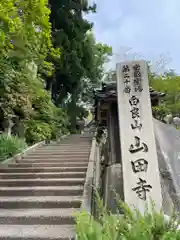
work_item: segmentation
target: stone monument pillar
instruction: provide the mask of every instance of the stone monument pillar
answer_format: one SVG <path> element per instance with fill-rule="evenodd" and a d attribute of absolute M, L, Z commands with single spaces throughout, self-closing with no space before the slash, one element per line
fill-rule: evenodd
<path fill-rule="evenodd" d="M 120 139 L 123 175 L 124 201 L 131 207 L 136 207 L 142 213 L 144 212 L 146 205 L 151 211 L 151 202 L 154 202 L 156 210 L 159 211 L 162 206 L 162 198 L 160 180 L 154 132 L 152 117 L 151 103 L 150 99 L 148 77 L 148 72 L 147 63 L 144 61 L 133 61 L 131 62 L 125 62 L 117 64 L 117 83 L 118 105 Z"/>

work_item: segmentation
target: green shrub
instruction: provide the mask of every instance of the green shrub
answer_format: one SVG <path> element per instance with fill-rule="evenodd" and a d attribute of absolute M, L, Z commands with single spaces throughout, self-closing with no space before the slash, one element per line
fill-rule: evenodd
<path fill-rule="evenodd" d="M 43 90 L 42 91 L 38 91 L 38 98 L 36 95 L 33 101 L 33 111 L 30 118 L 31 119 L 26 122 L 26 141 L 30 144 L 31 144 L 47 139 L 53 139 L 53 140 L 58 138 L 66 132 L 67 132 L 67 127 L 69 123 L 69 120 L 67 114 L 63 109 L 56 107 L 52 101 L 51 102 L 51 97 L 49 93 Z"/>
<path fill-rule="evenodd" d="M 58 138 L 63 135 L 66 134 L 67 134 L 68 131 L 69 119 L 66 112 L 62 109 L 60 108 L 54 107 L 53 111 L 54 115 L 53 116 L 53 120 L 51 124 L 52 135 L 52 139 L 54 139 Z"/>
<path fill-rule="evenodd" d="M 129 209 L 127 205 L 119 203 L 119 209 L 125 214 L 121 215 L 119 214 L 115 215 L 111 214 L 104 206 L 103 208 L 101 203 L 99 218 L 100 219 L 96 220 L 85 211 L 77 214 L 76 221 L 76 228 L 77 240 L 180 240 L 180 232 L 178 229 L 177 223 L 175 223 L 176 217 L 172 217 L 169 221 L 165 220 L 163 213 L 157 213 L 154 209 L 152 214 L 150 214 L 146 211 L 144 215 L 141 215 L 137 210 L 133 212 Z"/>
<path fill-rule="evenodd" d="M 5 134 L 1 134 L 0 137 L 0 159 L 1 161 L 13 156 L 23 151 L 27 146 L 27 145 L 24 140 L 14 136 L 9 136 Z"/>
<path fill-rule="evenodd" d="M 34 120 L 29 120 L 26 124 L 26 133 L 25 131 L 26 142 L 29 144 L 33 144 L 44 140 L 51 139 L 51 129 L 49 124 L 42 122 Z"/>
<path fill-rule="evenodd" d="M 166 105 L 161 104 L 161 105 L 154 107 L 152 107 L 152 113 L 155 118 L 159 120 L 163 120 L 166 115 L 169 114 L 170 114 L 170 112 Z"/>

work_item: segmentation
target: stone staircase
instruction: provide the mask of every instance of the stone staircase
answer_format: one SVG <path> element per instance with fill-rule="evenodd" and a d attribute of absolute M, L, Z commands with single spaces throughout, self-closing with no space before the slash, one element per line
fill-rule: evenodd
<path fill-rule="evenodd" d="M 91 146 L 92 136 L 72 135 L 57 143 L 53 143 L 40 147 L 33 152 L 28 154 L 24 159 L 14 164 L 8 164 L 8 166 L 0 166 L 0 240 L 63 240 L 74 239 L 74 213 L 80 208 L 86 174 Z"/>

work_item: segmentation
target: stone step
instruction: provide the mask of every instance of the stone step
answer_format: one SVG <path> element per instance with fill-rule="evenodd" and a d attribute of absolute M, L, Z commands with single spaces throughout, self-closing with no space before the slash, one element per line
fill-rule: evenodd
<path fill-rule="evenodd" d="M 46 151 L 44 152 L 52 151 L 52 150 L 56 152 L 64 152 L 68 151 L 73 152 L 79 152 L 77 151 L 83 152 L 87 152 L 91 149 L 91 145 L 90 147 L 89 145 L 84 148 L 83 148 L 80 146 L 79 146 L 72 148 L 71 144 L 68 148 L 68 146 L 66 147 L 59 147 L 61 146 L 55 147 L 50 147 L 38 148 L 34 151 L 37 152 L 41 152 Z"/>
<path fill-rule="evenodd" d="M 70 179 L 72 178 L 68 178 L 58 179 L 60 178 L 54 179 L 41 179 L 37 178 L 35 179 L 1 179 L 0 182 L 0 186 L 6 187 L 10 187 L 17 186 L 15 187 L 21 186 L 19 187 L 28 186 L 69 186 L 84 185 L 85 179 L 83 178 L 79 178 L 81 179 L 76 178 Z"/>
<path fill-rule="evenodd" d="M 69 148 L 74 149 L 78 147 L 79 146 L 82 148 L 80 149 L 89 148 L 90 148 L 91 144 L 91 141 L 88 142 L 84 141 L 78 141 L 75 140 L 71 141 L 68 142 L 68 141 L 62 143 L 52 144 L 45 145 L 39 148 L 36 149 L 40 149 L 47 148 L 45 149 L 52 148 L 61 149 L 65 148 Z"/>
<path fill-rule="evenodd" d="M 3 240 L 73 240 L 75 235 L 75 231 L 74 226 L 70 225 L 51 225 L 53 224 L 47 225 L 19 225 L 15 224 L 17 225 L 1 225 L 0 228 L 0 239 Z"/>
<path fill-rule="evenodd" d="M 64 172 L 85 172 L 87 171 L 87 167 L 82 167 L 78 166 L 78 167 L 67 166 L 65 167 L 37 167 L 31 168 L 33 167 L 29 168 L 9 168 L 11 167 L 5 168 L 0 168 L 0 173 L 14 173 L 27 172 L 31 173 L 48 172 L 59 172 L 57 173 Z"/>
<path fill-rule="evenodd" d="M 25 157 L 31 158 L 34 157 L 32 158 L 41 157 L 57 157 L 61 156 L 65 157 L 69 156 L 67 157 L 87 157 L 88 159 L 89 153 L 67 153 L 69 152 L 56 153 L 49 151 L 51 152 L 45 153 L 46 152 L 40 153 L 36 153 L 38 152 L 31 154 L 27 154 L 29 155 Z"/>
<path fill-rule="evenodd" d="M 39 178 L 43 179 L 50 178 L 54 179 L 55 178 L 84 178 L 86 177 L 86 173 L 84 172 L 50 172 L 30 173 L 26 172 L 28 173 L 0 173 L 0 179 L 33 179 Z"/>
<path fill-rule="evenodd" d="M 87 149 L 90 149 L 91 147 L 91 143 L 83 144 L 83 142 L 76 144 L 75 143 L 67 144 L 60 144 L 62 145 L 58 144 L 53 146 L 53 145 L 44 146 L 40 148 L 37 148 L 38 151 L 44 149 L 62 150 L 68 149 L 71 150 L 78 150 L 78 149 L 83 151 Z"/>
<path fill-rule="evenodd" d="M 53 167 L 51 168 L 58 167 L 67 167 L 65 166 L 70 167 L 87 167 L 88 165 L 88 163 L 87 162 L 83 163 L 85 162 L 70 162 L 68 159 L 66 162 L 50 163 L 24 163 L 23 161 L 20 163 L 12 164 L 8 164 L 8 167 L 13 168 L 31 168 L 40 167 L 38 168 L 45 167 L 50 167 L 48 168 Z"/>
<path fill-rule="evenodd" d="M 66 142 L 65 144 L 65 141 L 62 145 L 62 142 L 60 145 L 60 143 L 52 145 L 53 144 L 47 145 L 45 145 L 40 148 L 38 148 L 38 150 L 41 149 L 63 149 L 68 148 L 73 149 L 77 149 L 77 147 L 80 147 L 80 149 L 90 148 L 91 143 L 87 142 L 89 143 L 84 143 L 84 141 L 74 141 L 74 140 L 71 142 Z"/>
<path fill-rule="evenodd" d="M 80 208 L 82 197 L 80 196 L 46 196 L 40 197 L 32 196 L 26 197 L 22 196 L 19 196 L 15 197 L 0 197 L 0 209 L 2 208 L 9 209 L 28 208 Z"/>
<path fill-rule="evenodd" d="M 36 153 L 44 153 L 52 151 L 56 153 L 65 153 L 63 152 L 67 153 L 65 152 L 74 153 L 80 153 L 78 152 L 84 153 L 88 153 L 90 149 L 89 147 L 85 149 L 80 149 L 76 148 L 76 149 L 69 148 L 65 148 L 59 149 L 61 148 L 55 149 L 37 149 Z M 33 153 L 32 151 L 31 155 Z"/>
<path fill-rule="evenodd" d="M 66 149 L 70 149 L 75 150 L 73 149 L 77 150 L 79 148 L 81 150 L 90 149 L 91 145 L 91 143 L 85 143 L 85 144 L 81 141 L 82 142 L 78 142 L 75 144 L 76 143 L 71 143 L 61 144 L 54 146 L 56 145 L 52 146 L 54 145 L 45 146 L 44 148 L 49 149 L 62 149 L 62 150 Z M 39 147 L 38 150 L 40 149 Z"/>
<path fill-rule="evenodd" d="M 25 160 L 29 161 L 34 160 L 32 161 L 37 160 L 37 161 L 40 160 L 50 161 L 53 160 L 59 160 L 66 161 L 66 162 L 70 160 L 72 161 L 76 161 L 78 162 L 80 160 L 84 160 L 88 161 L 89 160 L 89 156 L 67 156 L 69 155 L 65 156 L 58 155 L 56 156 L 52 156 L 48 155 L 48 156 L 41 155 L 37 156 L 39 155 L 36 155 L 32 156 L 27 156 L 22 159 L 23 161 Z"/>
<path fill-rule="evenodd" d="M 74 224 L 74 214 L 79 210 L 75 208 L 59 208 L 51 209 L 53 208 L 47 209 L 40 209 L 34 208 L 36 209 L 19 208 L 21 209 L 0 209 L 0 224 L 13 224 L 30 225 L 28 224 L 34 225 L 39 225 L 37 224 L 45 225 L 50 224 L 69 225 Z"/>
<path fill-rule="evenodd" d="M 27 156 L 22 159 L 23 160 L 44 160 L 42 159 L 47 160 L 63 160 L 67 159 L 68 162 L 69 160 L 69 159 L 73 161 L 83 160 L 87 160 L 88 162 L 89 158 L 89 154 L 88 156 L 86 155 L 78 156 L 68 155 L 64 156 L 66 155 L 55 155 L 57 156 L 53 155 L 52 156 L 50 155 L 33 155 L 31 156 Z"/>
<path fill-rule="evenodd" d="M 84 156 L 88 157 L 89 156 L 89 152 L 67 152 L 69 151 L 65 152 L 56 152 L 52 150 L 47 152 L 43 151 L 42 153 L 36 152 L 29 154 L 25 157 L 28 157 L 37 156 L 37 157 L 42 155 L 43 156 L 51 157 L 64 156 L 64 157 L 71 156 L 69 157 L 73 156 L 77 158 L 78 156 L 80 157 Z"/>
<path fill-rule="evenodd" d="M 75 221 L 75 212 L 79 211 L 83 195 L 83 189 L 89 160 L 89 156 L 91 149 L 91 143 L 92 137 L 87 137 L 80 135 L 73 135 L 57 143 L 54 142 L 36 149 L 21 160 L 18 160 L 14 163 L 1 165 L 0 170 L 0 240 L 75 240 L 75 234 L 74 227 Z"/>
<path fill-rule="evenodd" d="M 92 138 L 87 140 L 85 139 L 80 139 L 82 140 L 76 139 L 71 139 L 64 141 L 66 140 L 59 142 L 60 141 L 55 142 L 51 142 L 40 147 L 58 147 L 58 146 L 60 147 L 65 146 L 63 147 L 71 145 L 72 149 L 73 148 L 80 144 L 83 146 L 90 146 L 92 141 Z"/>
<path fill-rule="evenodd" d="M 83 142 L 79 143 L 81 144 L 77 144 L 73 143 L 73 145 L 71 144 L 63 144 L 49 145 L 45 145 L 41 147 L 35 149 L 39 150 L 37 151 L 44 149 L 53 149 L 57 150 L 55 149 L 59 150 L 59 149 L 63 150 L 67 148 L 71 150 L 75 149 L 76 151 L 78 146 L 79 147 L 80 145 L 81 149 L 80 150 L 90 149 L 91 148 L 91 144 L 87 143 L 83 144 Z"/>
<path fill-rule="evenodd" d="M 19 164 L 20 163 L 65 163 L 69 162 L 84 163 L 88 164 L 89 163 L 89 159 L 82 158 L 78 159 L 77 160 L 73 158 L 74 159 L 69 159 L 68 157 L 68 160 L 64 158 L 58 158 L 54 159 L 25 159 L 17 161 L 15 162 Z"/>
<path fill-rule="evenodd" d="M 73 196 L 82 195 L 83 191 L 83 186 L 46 186 L 36 187 L 30 186 L 28 187 L 0 187 L 0 196 Z"/>

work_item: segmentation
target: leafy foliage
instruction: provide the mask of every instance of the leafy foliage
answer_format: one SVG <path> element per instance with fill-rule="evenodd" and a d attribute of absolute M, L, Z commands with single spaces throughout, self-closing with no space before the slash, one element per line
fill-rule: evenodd
<path fill-rule="evenodd" d="M 75 120 L 79 113 L 77 103 L 82 101 L 86 103 L 92 103 L 92 88 L 99 83 L 104 73 L 104 63 L 108 60 L 108 56 L 112 53 L 112 49 L 108 46 L 100 43 L 97 44 L 91 31 L 93 24 L 88 22 L 83 16 L 89 13 L 95 11 L 95 6 L 88 6 L 87 1 L 78 1 L 74 0 L 70 1 L 66 1 L 62 0 L 56 1 L 49 0 L 51 8 L 51 17 L 50 19 L 52 24 L 53 38 L 54 46 L 61 49 L 61 61 L 53 61 L 55 67 L 55 71 L 53 77 L 47 78 L 46 81 L 46 88 L 52 92 L 52 98 L 58 106 L 64 104 L 69 94 L 71 95 L 70 101 L 71 105 L 75 112 L 72 114 L 71 119 L 72 126 L 75 126 Z"/>
<path fill-rule="evenodd" d="M 58 56 L 59 52 L 59 49 L 54 49 L 52 45 L 51 38 L 51 26 L 49 22 L 49 17 L 50 11 L 47 7 L 47 1 L 45 0 L 40 1 L 36 0 L 27 0 L 23 1 L 5 0 L 0 3 L 1 12 L 0 16 L 1 24 L 1 47 L 0 49 L 2 54 L 1 58 L 6 60 L 10 60 L 10 64 L 14 63 L 16 65 L 21 62 L 26 63 L 29 61 L 34 60 L 36 64 L 40 65 L 45 63 L 44 62 L 48 52 L 53 56 Z"/>
<path fill-rule="evenodd" d="M 0 159 L 1 161 L 13 156 L 16 154 L 17 154 L 24 150 L 27 146 L 24 140 L 22 139 L 20 139 L 14 136 L 10 136 L 3 134 L 1 134 L 0 137 Z"/>
<path fill-rule="evenodd" d="M 1 25 L 0 30 L 0 102 L 0 117 L 1 123 L 9 116 L 19 121 L 23 121 L 26 129 L 25 135 L 27 143 L 32 143 L 43 140 L 46 138 L 50 138 L 55 135 L 55 132 L 60 132 L 59 128 L 61 127 L 66 128 L 68 122 L 63 122 L 62 117 L 67 118 L 65 112 L 55 107 L 48 92 L 44 88 L 42 77 L 51 75 L 54 67 L 52 62 L 47 59 L 47 55 L 52 59 L 57 61 L 60 59 L 59 52 L 59 48 L 54 48 L 52 43 L 51 30 L 51 25 L 49 21 L 50 10 L 47 6 L 48 2 L 47 0 L 37 1 L 39 0 L 28 0 L 22 1 L 6 0 L 0 2 L 1 13 L 0 14 Z"/>
<path fill-rule="evenodd" d="M 165 220 L 164 216 L 162 212 L 159 213 L 154 210 L 151 214 L 146 211 L 143 215 L 137 210 L 133 211 L 129 209 L 127 205 L 121 202 L 118 202 L 119 211 L 123 211 L 123 215 L 120 215 L 117 211 L 117 215 L 111 214 L 103 205 L 101 200 L 100 205 L 99 212 L 100 210 L 99 218 L 95 219 L 91 216 L 84 210 L 77 214 L 76 221 L 76 232 L 78 240 L 86 240 L 84 239 L 93 240 L 102 240 L 100 239 L 109 240 L 170 240 L 176 240 L 180 239 L 180 230 L 178 230 L 178 223 L 176 217 L 173 215 L 169 221 Z"/>
<path fill-rule="evenodd" d="M 158 91 L 166 93 L 166 96 L 160 106 L 153 109 L 153 112 L 158 119 L 162 119 L 162 117 L 170 113 L 172 113 L 173 116 L 179 116 L 180 110 L 180 76 L 176 76 L 174 73 L 169 74 L 167 73 L 166 75 L 162 76 L 153 76 L 151 79 L 151 84 L 154 89 Z"/>
<path fill-rule="evenodd" d="M 42 140 L 51 139 L 51 130 L 50 126 L 46 123 L 40 121 L 30 120 L 27 123 L 26 128 L 27 126 L 26 133 L 26 141 L 31 144 L 42 141 Z"/>
<path fill-rule="evenodd" d="M 58 57 L 59 49 L 54 50 L 51 40 L 51 26 L 49 22 L 49 17 L 50 11 L 47 7 L 47 0 L 40 1 L 36 0 L 15 1 L 11 0 L 0 1 L 1 14 L 0 15 L 1 26 L 0 31 L 1 42 L 0 49 L 0 66 L 1 76 L 0 81 L 1 101 L 3 104 L 3 111 L 5 108 L 7 113 L 15 114 L 15 107 L 21 106 L 21 112 L 29 112 L 30 108 L 30 94 L 29 87 L 32 77 L 32 71 L 29 71 L 29 65 L 33 62 L 38 69 L 47 68 L 47 63 L 45 60 L 48 53 L 54 56 Z M 25 110 L 22 106 L 24 106 Z"/>
<path fill-rule="evenodd" d="M 62 134 L 65 133 L 68 126 L 69 120 L 68 122 L 68 117 L 65 111 L 61 109 L 56 107 L 51 100 L 51 98 L 50 94 L 43 89 L 40 89 L 34 96 L 32 100 L 33 111 L 32 111 L 30 119 L 26 121 L 26 139 L 28 143 L 32 143 L 41 141 L 47 139 L 55 139 Z"/>
<path fill-rule="evenodd" d="M 92 91 L 93 85 L 99 82 L 104 73 L 104 65 L 112 51 L 110 47 L 96 42 L 91 31 L 93 25 L 86 20 L 83 15 L 91 12 L 95 12 L 95 6 L 88 6 L 87 1 L 67 1 L 61 0 L 55 1 L 49 0 L 16 0 L 5 0 L 0 2 L 1 11 L 0 16 L 1 25 L 0 26 L 0 129 L 3 130 L 3 122 L 10 118 L 13 122 L 23 124 L 25 128 L 25 135 L 28 145 L 46 138 L 56 138 L 60 135 L 66 132 L 69 127 L 69 120 L 71 123 L 71 127 L 75 126 L 76 117 L 86 116 L 86 112 L 81 102 L 90 103 L 92 100 Z M 70 103 L 66 101 L 70 93 Z"/>
<path fill-rule="evenodd" d="M 170 113 L 170 109 L 165 106 L 167 105 L 163 104 L 161 104 L 158 106 L 152 107 L 152 113 L 155 118 L 161 121 L 165 118 L 165 116 L 169 114 Z"/>

